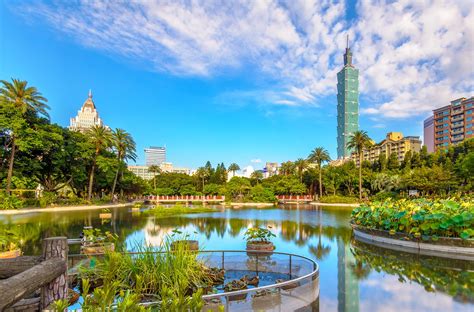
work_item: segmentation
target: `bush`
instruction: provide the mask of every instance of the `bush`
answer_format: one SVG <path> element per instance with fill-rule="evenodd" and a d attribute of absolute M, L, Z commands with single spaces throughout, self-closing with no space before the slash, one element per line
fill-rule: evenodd
<path fill-rule="evenodd" d="M 0 209 L 4 210 L 11 209 L 17 209 L 22 208 L 24 204 L 22 200 L 16 196 L 7 194 L 4 192 L 0 192 Z"/>
<path fill-rule="evenodd" d="M 359 199 L 355 197 L 344 196 L 336 195 L 331 195 L 329 196 L 324 196 L 320 198 L 320 202 L 323 203 L 358 203 L 359 201 Z"/>
<path fill-rule="evenodd" d="M 42 197 L 40 197 L 39 202 L 40 207 L 43 208 L 47 207 L 47 206 L 52 204 L 56 202 L 57 198 L 57 195 L 53 192 L 43 192 Z"/>
<path fill-rule="evenodd" d="M 398 232 L 403 233 L 416 238 L 428 237 L 435 241 L 440 237 L 455 237 L 464 239 L 468 239 L 474 237 L 474 203 L 471 199 L 447 200 L 429 200 L 425 199 L 407 200 L 402 200 L 394 201 L 389 199 L 383 202 L 374 202 L 370 204 L 361 206 L 353 210 L 352 215 L 352 222 L 367 228 L 372 229 L 386 230 L 393 235 Z"/>
<path fill-rule="evenodd" d="M 373 196 L 372 199 L 374 201 L 385 201 L 385 200 L 390 198 L 395 200 L 399 199 L 399 194 L 396 192 L 386 191 L 382 191 Z"/>
<path fill-rule="evenodd" d="M 268 188 L 265 188 L 261 185 L 259 184 L 251 188 L 250 195 L 250 199 L 252 202 L 265 203 L 272 203 L 276 202 L 276 198 L 272 190 Z"/>

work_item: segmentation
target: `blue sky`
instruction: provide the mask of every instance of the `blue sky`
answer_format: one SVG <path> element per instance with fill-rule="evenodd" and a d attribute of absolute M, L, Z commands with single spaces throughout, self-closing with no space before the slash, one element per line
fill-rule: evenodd
<path fill-rule="evenodd" d="M 356 67 L 360 68 L 360 127 L 378 142 L 390 131 L 401 131 L 406 135 L 422 135 L 422 121 L 433 108 L 446 105 L 454 98 L 471 96 L 473 88 L 473 26 L 474 10 L 469 1 L 438 1 L 434 4 L 415 2 L 377 4 L 370 1 L 356 2 L 295 1 L 189 2 L 153 2 L 109 5 L 99 2 L 0 2 L 0 79 L 21 78 L 35 86 L 48 98 L 53 122 L 66 126 L 85 100 L 91 88 L 101 117 L 108 126 L 127 129 L 134 137 L 138 145 L 139 163 L 143 163 L 143 148 L 152 145 L 167 145 L 168 160 L 179 166 L 198 167 L 208 160 L 215 164 L 222 161 L 227 165 L 232 162 L 261 168 L 265 161 L 285 161 L 307 156 L 313 147 L 324 146 L 336 157 L 336 73 L 341 67 L 346 34 L 350 34 Z"/>

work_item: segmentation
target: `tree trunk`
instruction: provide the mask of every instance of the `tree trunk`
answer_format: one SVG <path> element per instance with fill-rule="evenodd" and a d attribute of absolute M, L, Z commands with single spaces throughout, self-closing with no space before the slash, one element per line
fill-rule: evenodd
<path fill-rule="evenodd" d="M 120 164 L 119 167 L 117 169 L 113 184 L 111 192 L 112 202 L 114 198 L 114 196 L 115 190 L 119 174 L 120 168 Z"/>
<path fill-rule="evenodd" d="M 11 181 L 13 173 L 13 169 L 14 159 L 16 149 L 15 140 L 13 136 L 12 137 L 12 148 L 10 157 L 9 162 L 8 172 L 6 184 L 6 190 L 7 194 L 10 194 L 11 185 Z"/>
<path fill-rule="evenodd" d="M 362 168 L 362 151 L 360 151 L 359 154 L 359 199 L 362 200 Z"/>
<path fill-rule="evenodd" d="M 45 261 L 52 260 L 60 260 L 65 262 L 66 270 L 57 276 L 41 289 L 40 308 L 44 309 L 50 306 L 54 301 L 62 299 L 67 299 L 68 291 L 67 263 L 68 247 L 67 237 L 51 237 L 43 240 L 43 256 Z"/>
<path fill-rule="evenodd" d="M 94 158 L 91 170 L 89 182 L 88 195 L 88 200 L 90 201 L 92 196 L 92 192 L 94 176 L 95 171 L 96 161 L 97 153 L 96 156 Z"/>
<path fill-rule="evenodd" d="M 1 311 L 17 302 L 27 295 L 32 293 L 41 287 L 47 284 L 61 274 L 67 272 L 67 262 L 58 258 L 54 258 L 43 262 L 23 272 L 4 280 L 0 280 L 0 292 L 1 296 L 0 305 L 0 311 Z"/>
<path fill-rule="evenodd" d="M 321 199 L 322 196 L 322 178 L 321 165 L 319 165 L 319 195 Z"/>
<path fill-rule="evenodd" d="M 42 257 L 36 256 L 21 256 L 16 258 L 10 259 L 0 259 L 0 279 L 4 279 L 8 278 L 25 271 L 40 263 L 43 260 Z"/>

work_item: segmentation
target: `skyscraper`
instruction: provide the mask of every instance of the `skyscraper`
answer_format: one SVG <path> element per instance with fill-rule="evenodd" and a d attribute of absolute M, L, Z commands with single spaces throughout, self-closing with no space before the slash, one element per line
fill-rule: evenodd
<path fill-rule="evenodd" d="M 70 119 L 70 130 L 79 131 L 83 132 L 94 126 L 104 126 L 101 118 L 100 118 L 97 110 L 95 104 L 92 99 L 92 93 L 90 89 L 88 97 L 84 103 L 79 111 L 77 116 Z"/>
<path fill-rule="evenodd" d="M 358 89 L 359 83 L 358 79 L 359 71 L 352 64 L 352 53 L 349 47 L 348 36 L 344 59 L 344 67 L 337 73 L 337 103 L 337 120 L 338 124 L 337 129 L 337 152 L 338 158 L 343 158 L 351 156 L 351 150 L 347 148 L 347 142 L 349 141 L 351 134 L 359 129 L 359 94 Z"/>
<path fill-rule="evenodd" d="M 164 147 L 155 147 L 151 146 L 153 147 L 145 148 L 145 160 L 146 166 L 156 165 L 160 165 L 164 162 L 166 161 L 166 148 Z"/>

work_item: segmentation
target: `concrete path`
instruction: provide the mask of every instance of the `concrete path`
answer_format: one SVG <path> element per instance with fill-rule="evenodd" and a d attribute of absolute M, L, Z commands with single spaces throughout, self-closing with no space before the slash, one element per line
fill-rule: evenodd
<path fill-rule="evenodd" d="M 25 214 L 29 213 L 48 212 L 76 211 L 91 210 L 110 208 L 116 208 L 130 206 L 134 203 L 122 203 L 120 204 L 116 204 L 94 205 L 70 206 L 49 207 L 43 208 L 29 208 L 10 210 L 0 210 L 0 215 L 8 215 Z"/>

